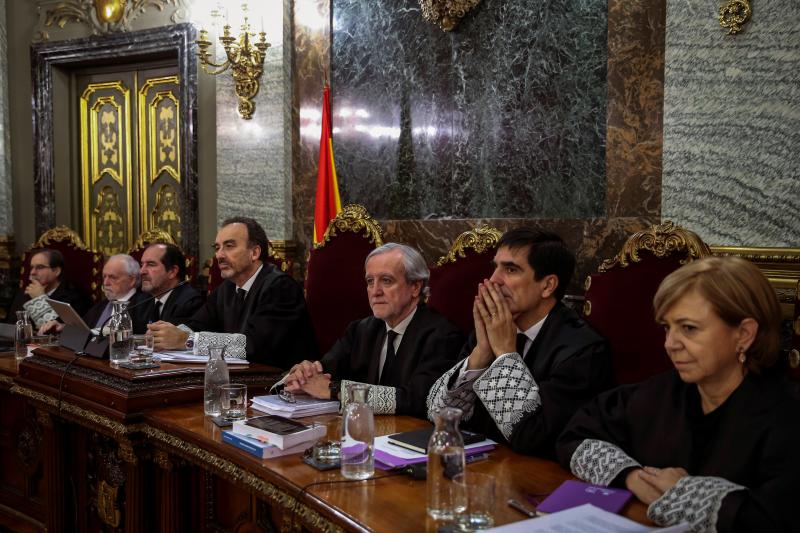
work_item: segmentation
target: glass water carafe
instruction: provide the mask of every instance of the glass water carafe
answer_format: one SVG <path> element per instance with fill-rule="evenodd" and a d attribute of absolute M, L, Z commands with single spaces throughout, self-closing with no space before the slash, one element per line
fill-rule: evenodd
<path fill-rule="evenodd" d="M 15 354 L 17 359 L 24 358 L 27 354 L 27 345 L 30 341 L 32 336 L 32 325 L 29 320 L 27 313 L 24 311 L 16 311 L 17 319 L 15 331 Z"/>
<path fill-rule="evenodd" d="M 130 353 L 133 348 L 132 325 L 132 319 L 127 309 L 128 305 L 128 301 L 115 301 L 112 302 L 113 308 L 108 324 L 109 334 L 109 355 L 111 363 L 121 363 L 129 360 Z"/>
<path fill-rule="evenodd" d="M 342 435 L 340 454 L 341 474 L 347 479 L 365 479 L 372 476 L 374 472 L 374 440 L 375 432 L 373 412 L 371 406 L 367 404 L 367 396 L 370 388 L 367 384 L 356 383 L 349 385 L 349 400 L 343 412 Z"/>
<path fill-rule="evenodd" d="M 462 412 L 459 408 L 446 407 L 438 411 L 435 421 L 435 428 L 429 440 L 428 447 L 427 488 L 427 514 L 437 520 L 451 520 L 466 509 L 466 496 L 463 492 L 463 487 L 456 483 L 454 477 L 464 471 L 465 459 L 463 438 L 458 428 Z"/>
<path fill-rule="evenodd" d="M 225 345 L 218 345 L 208 347 L 208 359 L 205 370 L 204 389 L 204 414 L 210 416 L 221 416 L 221 407 L 220 386 L 230 384 L 228 365 L 224 359 Z"/>

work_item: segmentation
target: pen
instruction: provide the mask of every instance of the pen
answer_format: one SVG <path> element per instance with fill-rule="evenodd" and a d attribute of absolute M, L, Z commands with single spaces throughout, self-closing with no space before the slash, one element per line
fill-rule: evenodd
<path fill-rule="evenodd" d="M 529 509 L 515 499 L 508 499 L 507 504 L 514 509 L 531 518 L 537 517 L 537 513 L 533 510 Z"/>

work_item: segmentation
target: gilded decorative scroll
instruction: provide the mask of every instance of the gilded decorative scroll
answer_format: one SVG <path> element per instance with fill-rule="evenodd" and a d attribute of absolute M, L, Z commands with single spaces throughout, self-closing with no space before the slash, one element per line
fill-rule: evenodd
<path fill-rule="evenodd" d="M 67 226 L 58 226 L 49 230 L 48 230 L 41 235 L 32 248 L 43 248 L 48 246 L 55 242 L 65 242 L 69 243 L 74 247 L 81 250 L 88 250 L 88 249 L 77 233 Z"/>
<path fill-rule="evenodd" d="M 676 225 L 670 221 L 665 221 L 664 223 L 655 225 L 648 229 L 636 233 L 627 240 L 618 255 L 611 259 L 604 261 L 597 270 L 601 273 L 617 266 L 626 267 L 632 262 L 637 262 L 641 260 L 639 254 L 644 249 L 657 257 L 662 258 L 677 253 L 682 253 L 686 255 L 681 261 L 682 265 L 695 259 L 711 255 L 709 248 L 695 233 Z"/>
<path fill-rule="evenodd" d="M 162 13 L 170 6 L 174 7 L 169 19 L 174 24 L 186 19 L 188 0 L 38 0 L 37 5 L 39 20 L 36 31 L 38 40 L 48 40 L 50 36 L 49 32 L 55 27 L 62 29 L 69 24 L 79 24 L 87 26 L 91 34 L 99 35 L 123 31 L 131 31 L 131 24 L 135 19 L 144 14 L 152 7 Z"/>
<path fill-rule="evenodd" d="M 154 243 L 176 244 L 176 243 L 172 236 L 167 232 L 158 228 L 153 228 L 140 234 L 131 250 L 141 250 Z"/>
<path fill-rule="evenodd" d="M 341 212 L 330 222 L 321 242 L 315 245 L 315 248 L 322 248 L 334 236 L 339 232 L 345 231 L 357 233 L 363 233 L 365 237 L 377 247 L 383 245 L 382 236 L 382 231 L 377 221 L 369 214 L 364 206 L 357 204 L 349 204 L 344 206 Z"/>
<path fill-rule="evenodd" d="M 721 27 L 728 29 L 728 35 L 735 35 L 742 31 L 744 24 L 750 20 L 752 12 L 749 0 L 728 0 L 724 5 L 720 7 L 719 16 L 719 23 Z"/>
<path fill-rule="evenodd" d="M 91 247 L 107 254 L 113 254 L 127 249 L 133 237 L 133 228 L 127 223 L 132 212 L 132 179 L 130 105 L 130 90 L 120 81 L 88 84 L 80 99 L 81 177 L 84 237 Z M 93 212 L 87 212 L 93 205 Z"/>
<path fill-rule="evenodd" d="M 429 22 L 433 23 L 440 27 L 443 31 L 452 31 L 466 15 L 467 13 L 480 3 L 480 0 L 420 0 L 420 5 L 423 17 Z"/>
<path fill-rule="evenodd" d="M 100 518 L 104 523 L 113 528 L 117 528 L 120 524 L 121 514 L 117 504 L 118 494 L 118 487 L 112 486 L 104 480 L 100 480 L 97 489 L 97 504 L 98 514 Z"/>
<path fill-rule="evenodd" d="M 167 233 L 172 236 L 175 242 L 180 242 L 182 237 L 182 230 L 178 194 L 170 184 L 166 184 L 161 186 L 156 194 L 155 205 L 151 214 L 151 226 Z"/>
<path fill-rule="evenodd" d="M 439 267 L 449 262 L 456 262 L 459 257 L 464 259 L 466 249 L 472 249 L 479 254 L 496 247 L 502 235 L 500 231 L 487 225 L 482 225 L 474 229 L 466 231 L 459 235 L 456 239 L 446 255 L 442 256 L 437 262 L 435 266 Z"/>

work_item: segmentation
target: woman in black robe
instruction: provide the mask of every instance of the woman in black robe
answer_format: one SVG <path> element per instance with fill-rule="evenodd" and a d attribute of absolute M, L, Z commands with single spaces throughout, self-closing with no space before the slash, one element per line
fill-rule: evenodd
<path fill-rule="evenodd" d="M 578 477 L 594 484 L 626 487 L 648 507 L 648 517 L 661 526 L 688 522 L 694 531 L 800 531 L 800 404 L 795 389 L 775 366 L 779 355 L 780 309 L 771 286 L 755 265 L 739 258 L 706 258 L 686 265 L 664 279 L 654 299 L 655 315 L 666 331 L 665 348 L 676 368 L 639 384 L 620 387 L 603 394 L 575 414 L 558 441 L 559 461 Z"/>

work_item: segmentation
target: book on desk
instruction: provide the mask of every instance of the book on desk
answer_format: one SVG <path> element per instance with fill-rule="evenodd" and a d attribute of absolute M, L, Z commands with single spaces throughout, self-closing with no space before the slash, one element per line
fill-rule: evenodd
<path fill-rule="evenodd" d="M 272 415 L 266 415 L 248 419 L 235 421 L 232 427 L 232 432 L 239 435 L 247 436 L 278 447 L 282 449 L 290 448 L 305 443 L 309 443 L 325 436 L 327 432 L 326 426 L 318 424 L 307 425 L 294 420 Z"/>
<path fill-rule="evenodd" d="M 304 452 L 311 444 L 310 442 L 303 442 L 292 447 L 282 449 L 275 445 L 263 442 L 257 439 L 251 438 L 243 435 L 239 435 L 230 430 L 222 430 L 222 441 L 259 458 L 264 459 Z"/>

